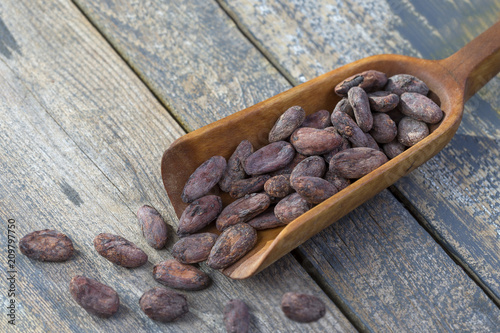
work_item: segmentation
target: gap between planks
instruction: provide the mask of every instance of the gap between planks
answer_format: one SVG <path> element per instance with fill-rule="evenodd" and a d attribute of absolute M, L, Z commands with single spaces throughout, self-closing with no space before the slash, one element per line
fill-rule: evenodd
<path fill-rule="evenodd" d="M 272 65 L 288 82 L 292 86 L 296 86 L 301 83 L 289 72 L 280 64 L 278 60 L 274 57 L 264 48 L 258 43 L 256 39 L 251 33 L 242 23 L 226 4 L 220 0 L 214 0 L 222 10 L 234 24 L 235 26 L 241 33 L 259 52 Z"/>
<path fill-rule="evenodd" d="M 434 240 L 440 248 L 444 250 L 447 255 L 454 261 L 456 265 L 460 267 L 474 283 L 480 287 L 486 295 L 496 306 L 500 308 L 500 299 L 483 283 L 479 277 L 459 255 L 453 251 L 450 252 L 451 246 L 446 246 L 446 242 L 431 226 L 426 220 L 424 216 L 419 213 L 417 209 L 394 185 L 388 188 L 390 192 L 414 218 L 419 224 Z"/>
<path fill-rule="evenodd" d="M 189 127 L 181 121 L 179 116 L 178 118 L 170 106 L 165 104 L 158 95 L 143 78 L 140 73 L 129 63 L 116 48 L 112 42 L 108 39 L 106 35 L 102 33 L 98 26 L 94 24 L 90 17 L 81 8 L 76 1 L 70 0 L 71 3 L 77 8 L 80 13 L 87 21 L 99 34 L 106 42 L 115 53 L 123 62 L 137 77 L 143 84 L 160 105 L 164 108 L 166 112 L 170 114 L 175 121 L 183 130 L 186 133 L 190 132 Z"/>

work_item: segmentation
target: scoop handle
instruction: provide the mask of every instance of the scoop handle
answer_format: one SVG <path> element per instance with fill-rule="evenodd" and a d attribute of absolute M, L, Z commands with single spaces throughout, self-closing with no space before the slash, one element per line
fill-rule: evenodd
<path fill-rule="evenodd" d="M 492 26 L 455 53 L 449 57 L 441 60 L 441 64 L 455 79 L 457 83 L 463 87 L 464 95 L 464 103 L 497 74 L 500 70 L 500 20 Z"/>

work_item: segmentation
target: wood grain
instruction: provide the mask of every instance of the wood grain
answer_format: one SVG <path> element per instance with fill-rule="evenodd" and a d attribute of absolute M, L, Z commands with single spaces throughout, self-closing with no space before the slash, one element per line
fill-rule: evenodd
<path fill-rule="evenodd" d="M 360 3 L 351 3 L 350 7 L 339 1 L 316 1 L 311 3 L 275 1 L 221 1 L 222 5 L 260 49 L 273 60 L 293 82 L 312 78 L 325 72 L 325 68 L 334 68 L 345 63 L 337 54 L 339 49 L 355 50 L 340 53 L 351 56 L 348 61 L 365 56 L 382 53 L 399 53 L 437 59 L 444 58 L 450 55 L 498 20 L 500 9 L 500 0 L 438 2 L 426 1 L 364 1 Z M 499 85 L 497 77 L 466 104 L 466 109 L 458 135 L 441 154 L 395 185 L 407 205 L 414 206 L 414 211 L 429 230 L 487 291 L 496 303 L 500 305 L 499 235 L 497 193 L 499 154 L 498 144 L 499 100 L 493 89 Z M 281 43 L 296 30 L 294 43 Z M 310 46 L 320 44 L 320 49 Z M 350 55 L 360 51 L 355 57 Z"/>
<path fill-rule="evenodd" d="M 174 325 L 159 324 L 148 319 L 139 309 L 138 300 L 145 290 L 158 285 L 151 277 L 152 265 L 170 256 L 168 249 L 157 252 L 149 247 L 141 235 L 135 212 L 143 203 L 157 207 L 173 228 L 177 223 L 162 186 L 159 170 L 161 154 L 172 141 L 184 133 L 176 122 L 71 2 L 63 0 L 34 1 L 7 1 L 0 4 L 3 22 L 18 47 L 18 51 L 0 55 L 0 164 L 0 220 L 16 219 L 18 237 L 36 229 L 53 228 L 66 233 L 74 241 L 77 252 L 73 260 L 65 263 L 43 263 L 30 260 L 18 253 L 17 266 L 19 273 L 17 302 L 18 306 L 17 328 L 18 332 L 109 331 L 222 332 L 222 308 L 230 298 L 240 298 L 247 301 L 252 311 L 252 330 L 273 332 L 324 330 L 354 331 L 353 327 L 290 255 L 261 276 L 241 283 L 228 279 L 202 265 L 202 269 L 212 276 L 213 284 L 209 289 L 198 292 L 186 292 L 191 312 Z M 122 304 L 118 314 L 106 321 L 87 315 L 71 298 L 68 291 L 68 282 L 75 274 L 84 274 L 110 285 L 118 291 Z M 139 269 L 126 269 L 113 265 L 97 255 L 92 246 L 92 240 L 99 232 L 112 232 L 123 236 L 145 250 L 149 256 L 149 263 Z M 289 321 L 278 309 L 281 295 L 290 289 L 307 291 L 319 295 L 329 308 L 325 318 L 314 324 L 305 326 Z M 0 331 L 8 331 L 7 320 L 1 320 Z M 6 232 L 0 235 L 2 245 L 6 243 Z"/>
<path fill-rule="evenodd" d="M 325 281 L 331 293 L 340 298 L 337 302 L 345 304 L 346 312 L 352 312 L 361 321 L 357 325 L 376 332 L 441 332 L 454 331 L 496 332 L 500 324 L 500 311 L 479 287 L 448 256 L 434 241 L 430 235 L 407 213 L 401 213 L 401 204 L 386 190 L 315 237 L 298 249 L 306 267 L 310 265 L 309 270 L 318 272 Z"/>
<path fill-rule="evenodd" d="M 263 56 L 258 50 L 241 35 L 232 21 L 214 1 L 204 1 L 188 0 L 181 2 L 145 0 L 140 2 L 132 0 L 102 0 L 83 1 L 75 0 L 75 2 L 110 42 L 183 126 L 188 131 L 198 128 L 242 109 L 242 105 L 251 105 L 274 95 L 288 88 L 289 84 Z"/>
<path fill-rule="evenodd" d="M 162 52 L 156 52 L 150 43 L 140 43 L 135 36 L 147 36 L 155 34 L 163 28 L 158 26 L 156 17 L 161 13 L 175 12 L 182 22 L 187 15 L 206 18 L 200 22 L 194 20 L 203 27 L 211 28 L 203 22 L 218 22 L 225 19 L 222 14 L 212 15 L 218 11 L 206 10 L 202 13 L 194 10 L 182 12 L 173 11 L 178 7 L 170 3 L 160 2 L 153 3 L 147 2 L 148 8 L 155 8 L 146 16 L 143 9 L 132 6 L 132 2 L 126 1 L 89 2 L 77 1 L 80 7 L 107 38 L 148 84 L 164 103 L 172 107 L 176 116 L 184 123 L 188 121 L 193 122 L 185 128 L 197 128 L 208 123 L 211 119 L 216 119 L 252 104 L 250 100 L 245 100 L 240 96 L 236 97 L 240 104 L 229 112 L 227 108 L 212 110 L 207 112 L 220 112 L 220 116 L 205 118 L 187 116 L 183 113 L 193 110 L 199 110 L 201 104 L 189 94 L 169 93 L 174 87 L 169 86 L 170 82 L 164 82 L 165 72 L 170 76 L 181 70 L 189 71 L 189 65 L 193 66 L 192 73 L 197 73 L 198 64 L 188 61 L 184 61 L 188 66 L 180 69 L 177 64 L 179 56 L 176 50 L 167 49 L 163 46 Z M 291 42 L 285 56 L 272 59 L 272 63 L 286 74 L 287 79 L 294 83 L 301 82 L 339 65 L 364 57 L 368 53 L 357 53 L 359 48 L 370 49 L 370 53 L 390 52 L 395 53 L 402 49 L 407 50 L 403 53 L 419 56 L 419 52 L 413 49 L 410 42 L 402 38 L 400 33 L 395 30 L 398 24 L 402 24 L 403 20 L 395 15 L 386 15 L 392 11 L 387 3 L 379 2 L 368 2 L 366 6 L 356 5 L 363 12 L 357 11 L 344 10 L 346 16 L 333 16 L 323 20 L 323 17 L 334 11 L 336 2 L 328 2 L 325 6 L 326 10 L 316 10 L 316 4 L 325 2 L 307 2 L 306 7 L 312 8 L 316 14 L 306 11 L 303 15 L 305 24 L 309 24 L 307 20 L 314 16 L 315 22 L 309 23 L 319 30 L 323 27 L 330 32 L 330 40 L 339 40 L 338 44 L 332 41 L 332 49 L 342 47 L 344 51 L 338 53 L 339 63 L 334 57 L 326 56 L 326 63 L 316 63 L 316 56 L 304 65 L 300 59 L 301 56 L 309 56 L 300 45 L 309 36 L 299 39 L 305 34 L 295 34 L 299 36 Z M 263 7 L 264 12 L 258 12 L 258 15 L 251 15 L 252 11 L 240 11 L 244 13 L 250 13 L 247 17 L 248 21 L 243 22 L 236 20 L 241 30 L 252 28 L 252 33 L 256 35 L 256 27 L 262 30 L 271 30 L 268 24 L 294 24 L 294 20 L 282 20 L 280 16 L 282 12 L 274 12 Z M 217 47 L 225 47 L 223 43 L 217 44 L 212 41 L 218 38 L 212 36 L 216 30 L 208 29 L 205 42 L 211 47 L 204 49 L 211 57 L 205 64 L 210 63 L 216 64 L 208 72 L 214 74 L 209 77 L 200 74 L 199 80 L 210 82 L 210 77 L 220 77 L 218 73 L 225 71 L 225 67 L 221 68 L 215 60 L 219 59 L 216 55 L 223 51 Z M 226 65 L 228 69 L 233 64 L 239 64 L 231 69 L 241 77 L 241 73 L 250 73 L 254 77 L 256 68 L 251 66 L 245 67 L 246 54 L 238 52 L 234 53 L 226 53 Z M 183 56 L 197 58 L 206 56 L 198 54 L 197 49 L 188 47 L 179 41 L 178 35 L 156 35 L 156 40 L 162 45 L 169 45 L 169 40 L 173 39 L 184 52 Z M 268 58 L 272 58 L 272 50 L 279 49 L 286 39 L 279 31 L 287 31 L 285 27 L 281 26 L 274 32 L 274 38 L 265 41 L 268 46 L 259 48 Z M 274 70 L 260 77 L 263 94 L 261 100 L 265 99 L 269 90 L 268 82 L 283 82 Z M 431 252 L 440 249 L 437 245 L 427 239 L 415 239 L 416 246 L 414 257 L 418 257 L 418 248 L 428 247 Z M 232 29 L 224 37 L 239 46 L 241 40 L 245 39 L 241 36 L 237 38 L 238 32 Z M 226 97 L 230 95 L 218 95 L 214 89 L 207 89 L 203 94 L 213 103 L 219 96 Z M 465 309 L 467 304 L 473 303 L 464 290 L 459 291 L 461 297 L 453 298 L 459 303 L 461 298 L 466 299 L 461 309 Z M 378 307 L 373 316 L 383 316 L 384 312 L 396 310 L 397 306 L 388 310 L 387 305 Z M 358 274 L 354 271 L 344 272 L 344 279 L 362 279 L 363 275 Z M 399 258 L 397 250 L 393 249 L 392 257 L 400 266 L 409 258 Z M 398 320 L 407 321 L 406 326 L 419 325 L 411 316 L 407 317 L 401 316 Z M 463 275 L 450 283 L 459 285 L 467 284 L 467 277 Z M 248 90 L 250 96 L 254 96 L 254 89 L 259 83 L 252 82 L 250 76 Z M 374 8 L 378 9 L 377 13 L 381 14 L 382 23 L 376 22 L 371 13 Z M 190 34 L 197 29 L 189 25 L 175 22 Z M 377 266 L 372 275 L 383 275 L 384 266 Z M 376 29 L 360 23 L 366 18 L 373 24 L 378 24 Z M 324 44 L 320 39 L 316 44 L 320 53 L 324 53 Z M 156 59 L 160 65 L 148 66 L 148 58 Z M 268 16 L 265 25 L 258 21 L 265 12 Z M 242 8 L 242 2 L 232 2 L 235 8 Z M 355 295 L 354 289 L 346 289 L 342 292 Z M 337 31 L 333 27 L 344 22 L 343 28 Z M 176 76 L 177 82 L 190 81 L 185 78 Z M 419 293 L 416 297 L 425 302 L 426 296 Z M 378 42 L 379 32 L 384 37 L 386 42 Z M 288 9 L 290 18 L 298 10 Z M 242 96 L 246 96 L 247 89 L 242 84 Z M 438 287 L 433 285 L 430 292 L 438 292 Z M 439 265 L 429 264 L 432 269 L 440 269 Z M 373 302 L 382 304 L 382 300 L 374 297 Z M 305 66 L 304 70 L 296 69 L 297 64 Z M 432 316 L 438 316 L 440 309 L 436 309 Z M 411 220 L 415 227 L 418 228 L 417 221 Z M 288 8 L 289 2 L 279 5 Z M 255 2 L 255 6 L 261 6 L 263 2 Z M 168 73 L 168 68 L 173 68 L 173 74 Z M 323 258 L 323 262 L 327 263 L 329 258 Z M 329 272 L 325 264 L 325 275 Z M 375 214 L 374 218 L 379 224 L 378 218 Z M 363 299 L 354 301 L 364 303 Z M 439 327 L 435 325 L 429 324 L 429 327 Z M 266 4 L 275 3 L 266 0 Z M 487 304 L 491 305 L 488 300 L 484 300 Z M 351 57 L 343 56 L 350 53 Z M 399 304 L 406 304 L 398 300 Z M 256 43 L 256 38 L 251 40 Z M 407 308 L 407 313 L 412 312 Z M 486 318 L 486 324 L 490 319 Z M 291 29 L 293 33 L 297 30 Z"/>

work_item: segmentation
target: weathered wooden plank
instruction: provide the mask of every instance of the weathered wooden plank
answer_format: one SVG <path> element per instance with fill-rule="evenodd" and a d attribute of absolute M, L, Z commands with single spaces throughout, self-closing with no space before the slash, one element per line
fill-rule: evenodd
<path fill-rule="evenodd" d="M 230 298 L 243 298 L 252 309 L 252 329 L 263 332 L 354 330 L 346 319 L 290 255 L 258 277 L 243 282 L 231 280 L 201 265 L 213 277 L 213 284 L 208 290 L 186 293 L 192 312 L 176 323 L 168 325 L 152 322 L 139 310 L 138 299 L 146 289 L 159 285 L 151 277 L 152 265 L 170 256 L 168 250 L 156 251 L 148 247 L 141 236 L 135 213 L 140 204 L 150 204 L 158 208 L 174 227 L 176 223 L 160 178 L 159 168 L 162 151 L 177 137 L 183 134 L 182 129 L 72 3 L 68 1 L 36 1 L 5 1 L 0 4 L 0 11 L 3 22 L 1 41 L 9 50 L 0 53 L 0 217 L 4 226 L 8 219 L 15 219 L 18 237 L 38 228 L 54 228 L 68 234 L 74 241 L 77 252 L 74 259 L 65 263 L 43 263 L 30 260 L 18 253 L 16 265 L 19 272 L 17 288 L 17 328 L 18 332 L 109 331 L 223 332 L 221 309 Z M 69 279 L 75 274 L 84 274 L 98 279 L 114 287 L 120 294 L 122 305 L 117 315 L 105 321 L 88 315 L 71 299 L 68 290 Z M 136 243 L 149 254 L 149 264 L 137 269 L 126 269 L 115 266 L 98 256 L 92 246 L 92 240 L 100 231 L 117 233 Z M 301 325 L 287 320 L 279 309 L 280 298 L 287 290 L 300 290 L 318 294 L 329 307 L 325 318 L 311 325 Z M 11 329 L 6 320 L 1 320 L 0 331 Z M 6 42 L 3 31 L 9 31 L 9 40 L 16 43 Z M 6 245 L 7 234 L 2 231 L 1 242 Z"/>
<path fill-rule="evenodd" d="M 438 2 L 426 1 L 366 1 L 347 4 L 340 1 L 291 2 L 279 1 L 219 1 L 256 44 L 298 82 L 302 76 L 309 79 L 343 63 L 338 53 L 349 55 L 348 62 L 360 57 L 382 53 L 401 53 L 439 59 L 450 55 L 497 20 L 500 13 L 500 0 Z M 434 159 L 409 176 L 397 183 L 396 187 L 430 230 L 476 279 L 500 305 L 500 261 L 498 193 L 499 137 L 498 94 L 493 94 L 499 83 L 496 78 L 467 104 L 462 126 L 456 137 L 444 151 Z M 296 36 L 293 44 L 285 42 L 290 35 Z M 346 49 L 354 51 L 340 52 Z"/>
<path fill-rule="evenodd" d="M 175 116 L 185 129 L 192 130 L 231 114 L 241 109 L 243 105 L 252 105 L 289 88 L 289 84 L 261 54 L 253 45 L 243 38 L 234 24 L 214 1 L 201 1 L 189 0 L 181 2 L 148 0 L 139 2 L 130 0 L 82 1 L 74 1 L 120 53 L 123 57 Z"/>
<path fill-rule="evenodd" d="M 384 291 L 386 287 L 380 282 L 378 286 L 369 286 L 368 290 L 376 289 L 370 299 L 370 306 L 363 297 L 356 297 L 359 290 L 352 285 L 352 289 L 346 288 L 341 291 L 345 294 L 335 294 L 331 296 L 353 302 L 345 307 L 357 309 L 359 315 L 365 318 L 360 320 L 360 326 L 366 321 L 366 329 L 381 330 L 396 329 L 399 325 L 408 329 L 413 328 L 417 330 L 440 330 L 447 325 L 461 325 L 456 323 L 462 320 L 470 314 L 468 306 L 485 303 L 490 313 L 483 316 L 479 310 L 473 313 L 475 317 L 480 318 L 478 326 L 487 327 L 492 327 L 490 316 L 495 315 L 495 307 L 476 285 L 472 285 L 465 274 L 458 274 L 454 271 L 446 285 L 441 288 L 434 283 L 429 288 L 430 295 L 444 292 L 443 297 L 451 299 L 449 289 L 450 284 L 462 287 L 458 291 L 459 296 L 452 299 L 459 304 L 451 308 L 458 312 L 444 310 L 439 308 L 444 302 L 436 302 L 437 306 L 427 305 L 428 295 L 413 290 L 414 285 L 398 285 L 397 290 L 389 303 L 384 300 Z M 177 13 L 172 7 L 171 3 L 158 2 L 154 3 L 146 2 L 145 6 L 155 8 L 148 15 L 144 14 L 142 9 L 132 8 L 132 2 L 127 2 L 109 1 L 105 3 L 77 1 L 79 5 L 92 21 L 115 47 L 140 74 L 165 103 L 178 110 L 174 113 L 184 121 L 197 121 L 186 127 L 195 128 L 207 123 L 197 123 L 200 119 L 189 119 L 179 111 L 179 106 L 190 104 L 189 110 L 199 109 L 198 101 L 187 101 L 191 98 L 189 94 L 170 94 L 169 83 L 157 79 L 160 75 L 152 70 L 147 64 L 150 60 L 143 59 L 149 57 L 160 63 L 157 67 L 161 67 L 162 71 L 177 71 L 178 67 L 175 63 L 171 65 L 166 59 L 175 58 L 176 52 L 171 50 L 164 50 L 169 52 L 159 54 L 150 46 L 137 40 L 136 35 L 148 35 L 153 34 L 162 29 L 156 18 L 159 12 L 164 14 L 170 11 Z M 390 260 L 384 259 L 385 253 L 371 253 L 381 264 L 374 267 L 370 275 L 382 281 L 386 277 L 397 281 L 405 279 L 405 272 L 413 272 L 415 267 L 421 267 L 416 259 L 421 248 L 430 253 L 439 251 L 439 247 L 432 241 L 425 237 L 414 236 L 412 247 L 402 242 L 396 242 L 397 246 L 413 254 L 403 258 L 399 257 L 397 248 L 392 248 Z M 403 40 L 399 34 L 395 31 L 390 21 L 392 17 L 382 22 L 375 22 L 384 33 L 385 38 L 394 50 L 406 47 L 408 51 L 418 55 L 417 51 L 412 51 L 408 42 Z M 413 279 L 420 279 L 424 280 L 436 270 L 440 276 L 446 276 L 448 271 L 443 268 L 442 262 L 453 265 L 450 259 L 442 256 L 438 263 L 430 261 L 425 264 L 425 268 L 419 269 L 414 272 Z M 358 262 L 358 266 L 351 266 L 349 270 L 343 270 L 343 278 L 358 280 L 368 279 L 367 273 L 357 273 L 362 268 Z M 234 68 L 235 73 L 243 73 L 244 57 L 238 61 L 241 54 L 228 54 L 227 67 L 242 63 Z M 331 36 L 330 40 L 337 38 L 343 38 L 349 40 L 352 46 L 371 34 L 358 30 L 359 34 L 351 36 L 346 32 L 343 37 Z M 283 57 L 280 66 L 284 68 L 284 63 L 288 61 L 294 64 L 302 64 L 297 55 L 307 55 L 307 52 L 292 52 L 294 44 L 290 43 L 290 55 L 296 54 L 296 57 Z M 277 34 L 275 39 L 270 42 L 270 47 L 264 50 L 265 54 L 269 56 L 271 49 L 280 48 L 286 40 L 285 36 Z M 404 216 L 412 227 L 421 232 L 417 235 L 424 234 L 416 221 L 410 218 L 402 206 L 398 205 L 394 208 L 402 211 L 397 216 Z M 377 246 L 378 238 L 359 237 L 352 241 L 358 246 L 364 246 L 362 242 L 367 240 L 372 247 Z M 262 17 L 249 15 L 248 18 L 252 23 L 247 26 L 259 25 L 263 27 L 262 32 L 270 28 L 263 23 L 258 21 Z M 200 23 L 203 27 L 210 10 L 201 13 L 197 10 L 190 10 L 190 15 L 203 18 Z M 384 226 L 383 216 L 374 212 L 370 221 Z M 192 57 L 196 56 L 195 50 L 181 45 L 185 57 Z M 163 45 L 170 45 L 169 39 L 165 36 L 157 35 L 157 42 Z M 327 266 L 323 267 L 319 274 L 330 274 L 332 268 L 328 269 L 328 258 L 322 257 Z M 361 211 L 353 213 L 357 224 L 367 215 Z M 389 276 L 384 265 L 392 267 L 403 267 Z M 315 69 L 315 63 L 307 63 L 310 77 L 317 75 L 311 68 Z M 282 80 L 272 72 L 268 77 L 263 76 L 263 80 Z M 217 95 L 209 91 L 204 91 L 209 100 L 218 99 Z M 306 77 L 303 71 L 297 70 L 297 77 L 292 81 L 301 82 L 301 76 Z M 353 22 L 359 21 L 364 13 L 359 13 L 349 19 Z M 408 302 L 404 295 L 416 293 L 412 302 Z M 384 44 L 375 45 L 368 43 L 372 51 L 381 48 Z M 188 26 L 187 34 L 195 34 L 196 27 Z M 474 291 L 471 296 L 462 288 L 471 286 Z M 226 45 L 214 43 L 210 40 L 208 44 L 215 48 Z M 221 50 L 206 50 L 211 55 L 217 55 Z M 250 105 L 240 99 L 241 108 Z M 239 2 L 236 6 L 245 12 L 243 4 Z M 386 204 L 382 197 L 377 197 L 378 203 Z M 198 80 L 209 80 L 203 75 L 199 75 Z M 197 9 L 204 5 L 189 3 Z M 210 29 L 206 36 L 211 36 L 216 32 Z M 267 20 L 280 19 L 271 15 L 267 17 Z M 235 38 L 232 34 L 226 38 L 234 42 Z M 222 116 L 226 114 L 226 110 L 218 110 Z M 385 321 L 380 318 L 391 317 L 384 326 Z M 217 74 L 220 69 L 214 66 L 213 69 Z M 305 5 L 314 7 L 316 3 L 309 3 Z M 355 60 L 356 56 L 352 56 L 347 61 Z M 350 26 L 346 24 L 346 31 L 350 31 Z M 117 26 L 121 27 L 121 31 L 115 31 Z M 253 76 L 254 67 L 249 67 Z M 182 78 L 176 77 L 180 79 L 177 84 L 182 84 Z M 325 9 L 317 13 L 328 13 Z M 327 57 L 329 61 L 333 63 L 332 57 Z M 242 25 L 240 29 L 244 30 L 246 25 Z M 354 295 L 349 299 L 346 294 Z M 365 14 L 369 16 L 369 11 L 365 10 Z M 142 17 L 139 23 L 136 17 Z M 242 85 L 242 92 L 247 91 Z M 375 310 L 368 310 L 371 305 Z M 378 4 L 371 3 L 372 8 Z M 252 86 L 256 83 L 246 82 Z M 300 251 L 308 250 L 307 246 Z M 291 8 L 288 13 L 294 13 Z M 421 307 L 423 310 L 414 310 Z M 427 258 L 419 258 L 425 261 Z M 444 316 L 440 313 L 445 311 Z M 322 259 L 321 254 L 317 256 Z M 220 16 L 215 17 L 220 20 Z"/>
<path fill-rule="evenodd" d="M 407 212 L 401 216 L 400 204 L 387 190 L 380 194 L 299 248 L 300 256 L 313 267 L 312 271 L 317 271 L 326 282 L 331 293 L 338 295 L 341 303 L 361 321 L 360 325 L 379 332 L 409 332 L 454 331 L 495 332 L 500 324 L 500 311 L 479 287 L 447 255 Z M 379 216 L 375 221 L 374 215 Z"/>

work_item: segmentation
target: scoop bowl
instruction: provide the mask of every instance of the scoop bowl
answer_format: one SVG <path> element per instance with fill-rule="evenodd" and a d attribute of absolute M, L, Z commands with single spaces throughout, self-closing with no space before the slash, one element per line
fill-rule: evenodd
<path fill-rule="evenodd" d="M 439 104 L 445 115 L 439 123 L 432 126 L 430 135 L 407 150 L 299 217 L 284 227 L 259 231 L 256 246 L 240 260 L 221 271 L 232 279 L 243 279 L 254 275 L 398 180 L 434 156 L 449 143 L 459 126 L 462 118 L 464 103 L 500 71 L 500 21 L 491 27 L 453 55 L 443 60 L 427 60 L 399 55 L 380 55 L 368 57 L 341 67 L 220 120 L 185 135 L 174 142 L 164 153 L 161 164 L 162 179 L 178 218 L 187 206 L 181 199 L 182 190 L 188 178 L 199 165 L 214 155 L 219 155 L 229 158 L 238 144 L 243 140 L 249 140 L 257 149 L 267 144 L 268 133 L 280 115 L 291 106 L 299 105 L 309 114 L 321 109 L 332 110 L 340 98 L 334 92 L 335 85 L 350 76 L 371 69 L 386 73 L 388 77 L 397 74 L 409 74 L 417 77 L 426 83 L 430 90 L 429 97 Z M 221 195 L 224 205 L 234 200 L 216 188 L 211 193 Z M 217 232 L 215 227 L 207 231 Z"/>

